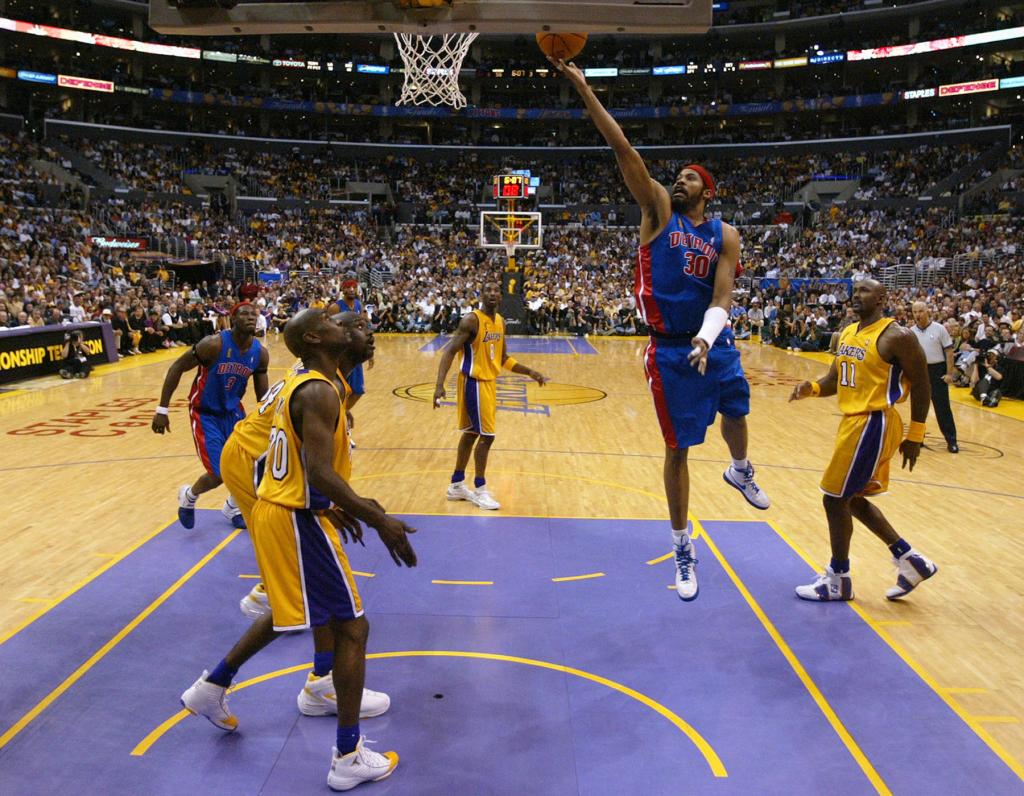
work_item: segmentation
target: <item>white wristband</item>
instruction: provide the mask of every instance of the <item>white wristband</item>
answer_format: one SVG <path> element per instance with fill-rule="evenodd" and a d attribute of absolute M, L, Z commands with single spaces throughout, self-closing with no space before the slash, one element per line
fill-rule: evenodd
<path fill-rule="evenodd" d="M 169 409 L 163 406 L 159 406 L 155 409 L 155 413 L 161 415 L 169 415 Z"/>
<path fill-rule="evenodd" d="M 709 347 L 713 346 L 717 338 L 725 327 L 728 320 L 728 313 L 722 307 L 712 306 L 707 309 L 704 315 L 703 324 L 695 337 L 704 341 Z"/>

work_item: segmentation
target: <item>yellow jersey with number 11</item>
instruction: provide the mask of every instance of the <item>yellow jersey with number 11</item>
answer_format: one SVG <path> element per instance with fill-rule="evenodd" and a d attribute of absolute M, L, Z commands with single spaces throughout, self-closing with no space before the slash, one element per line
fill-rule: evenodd
<path fill-rule="evenodd" d="M 882 318 L 863 328 L 856 322 L 847 326 L 840 335 L 836 357 L 837 379 L 837 394 L 840 411 L 845 415 L 864 414 L 885 409 L 905 400 L 909 393 L 909 383 L 898 363 L 887 363 L 878 352 L 878 339 L 894 320 L 890 318 Z"/>
<path fill-rule="evenodd" d="M 463 359 L 460 371 L 465 376 L 482 381 L 495 381 L 501 372 L 505 330 L 504 320 L 500 314 L 496 313 L 493 319 L 481 310 L 473 310 L 478 320 L 478 331 L 474 339 L 464 344 L 462 352 Z"/>
<path fill-rule="evenodd" d="M 333 437 L 333 468 L 343 480 L 348 481 L 351 475 L 351 463 L 344 400 L 349 388 L 339 373 L 345 393 L 338 392 L 336 384 L 317 371 L 301 370 L 289 379 L 279 394 L 274 410 L 264 475 L 257 492 L 258 499 L 288 508 L 322 510 L 329 508 L 330 500 L 309 485 L 301 441 L 292 423 L 290 412 L 290 401 L 296 390 L 310 381 L 319 380 L 331 385 L 339 398 L 339 416 Z"/>

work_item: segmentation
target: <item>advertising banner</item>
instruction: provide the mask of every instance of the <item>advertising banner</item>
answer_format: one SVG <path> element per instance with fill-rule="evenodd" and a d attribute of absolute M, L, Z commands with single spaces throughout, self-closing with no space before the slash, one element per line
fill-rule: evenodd
<path fill-rule="evenodd" d="M 71 331 L 82 331 L 84 345 L 89 352 L 88 360 L 92 364 L 118 361 L 111 324 L 101 323 L 80 324 L 27 327 L 0 330 L 0 383 L 4 383 L 57 372 L 63 357 L 63 347 Z"/>

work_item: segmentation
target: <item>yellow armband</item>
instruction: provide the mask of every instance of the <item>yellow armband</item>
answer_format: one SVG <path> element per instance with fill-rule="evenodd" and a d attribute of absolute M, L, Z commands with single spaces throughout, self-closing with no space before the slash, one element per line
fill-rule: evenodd
<path fill-rule="evenodd" d="M 513 357 L 507 357 L 503 363 L 502 362 L 502 367 L 512 371 L 513 369 L 518 363 Z"/>
<path fill-rule="evenodd" d="M 811 396 L 816 397 L 820 396 L 821 392 L 821 388 L 820 384 L 816 381 L 810 382 L 811 386 Z"/>
<path fill-rule="evenodd" d="M 910 421 L 909 428 L 906 439 L 911 442 L 920 443 L 924 441 L 926 429 L 926 424 L 923 422 Z"/>

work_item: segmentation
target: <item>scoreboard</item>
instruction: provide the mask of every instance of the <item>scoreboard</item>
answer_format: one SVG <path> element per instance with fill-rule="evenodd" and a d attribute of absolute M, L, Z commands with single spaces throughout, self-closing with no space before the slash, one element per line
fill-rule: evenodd
<path fill-rule="evenodd" d="M 535 195 L 540 182 L 539 178 L 533 177 L 528 170 L 521 170 L 493 176 L 493 186 L 492 190 L 493 198 L 507 200 L 517 200 L 526 199 Z"/>

